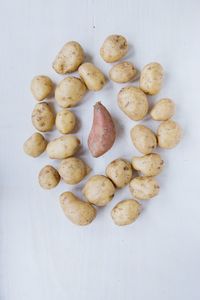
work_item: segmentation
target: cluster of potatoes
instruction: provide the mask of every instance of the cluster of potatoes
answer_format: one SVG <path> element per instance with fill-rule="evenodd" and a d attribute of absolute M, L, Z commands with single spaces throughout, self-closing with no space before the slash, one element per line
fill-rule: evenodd
<path fill-rule="evenodd" d="M 164 164 L 160 154 L 154 152 L 157 146 L 166 149 L 171 149 L 179 143 L 181 136 L 181 129 L 178 123 L 171 119 L 175 112 L 175 104 L 171 99 L 165 98 L 158 101 L 150 111 L 147 96 L 158 94 L 162 86 L 164 72 L 162 66 L 158 63 L 150 63 L 143 68 L 141 72 L 138 87 L 129 85 L 121 89 L 118 95 L 118 105 L 127 117 L 135 121 L 143 120 L 149 112 L 152 120 L 161 122 L 156 133 L 144 125 L 139 124 L 132 128 L 130 134 L 134 146 L 143 155 L 133 157 L 131 162 L 121 158 L 115 159 L 105 168 L 105 175 L 95 175 L 90 177 L 84 186 L 82 191 L 86 201 L 81 200 L 71 192 L 67 191 L 60 195 L 60 204 L 67 218 L 76 225 L 87 225 L 95 219 L 97 212 L 95 207 L 102 207 L 109 203 L 114 197 L 116 190 L 129 185 L 132 197 L 121 201 L 112 209 L 111 214 L 114 223 L 119 226 L 131 224 L 136 220 L 141 211 L 141 205 L 138 201 L 152 198 L 159 193 L 159 185 L 155 177 L 162 171 Z M 43 75 L 34 77 L 31 83 L 31 92 L 38 102 L 32 113 L 32 124 L 39 132 L 35 132 L 24 144 L 24 152 L 33 157 L 37 157 L 46 151 L 50 159 L 61 160 L 57 171 L 52 165 L 44 166 L 38 176 L 40 186 L 45 189 L 51 189 L 58 185 L 61 178 L 68 185 L 78 184 L 84 177 L 88 175 L 91 169 L 83 160 L 75 156 L 80 147 L 80 140 L 72 133 L 76 125 L 76 115 L 68 109 L 80 102 L 88 90 L 95 91 L 102 89 L 106 82 L 104 74 L 93 64 L 89 62 L 84 62 L 84 51 L 79 43 L 72 41 L 65 44 L 56 57 L 53 63 L 53 69 L 60 74 L 66 74 L 78 71 L 80 77 L 68 76 L 61 80 L 55 89 L 52 80 L 48 77 Z M 101 130 L 101 114 L 99 123 L 89 138 L 88 147 L 94 157 L 102 155 L 111 148 L 115 138 L 115 131 L 112 119 L 105 107 L 96 103 L 96 109 L 100 114 L 103 110 L 104 122 L 103 127 L 109 129 L 110 135 L 108 139 L 97 139 L 98 135 Z M 100 55 L 106 63 L 113 63 L 118 61 L 128 53 L 128 42 L 122 35 L 112 35 L 107 37 L 100 49 Z M 127 83 L 136 79 L 138 72 L 132 63 L 125 61 L 113 65 L 109 73 L 110 79 L 117 83 Z M 55 115 L 48 103 L 42 101 L 54 93 L 56 101 L 62 109 Z M 45 138 L 40 132 L 46 132 L 53 130 L 54 126 L 63 135 L 49 142 Z M 132 176 L 135 169 L 140 176 Z M 100 149 L 100 153 L 93 153 Z"/>

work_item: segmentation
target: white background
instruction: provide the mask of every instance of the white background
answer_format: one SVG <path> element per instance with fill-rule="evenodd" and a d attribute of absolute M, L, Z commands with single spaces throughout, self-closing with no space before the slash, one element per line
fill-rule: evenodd
<path fill-rule="evenodd" d="M 200 299 L 199 281 L 200 273 L 200 192 L 199 185 L 200 123 L 199 73 L 200 65 L 200 2 L 196 0 L 155 0 L 151 1 L 139 0 L 64 1 L 32 0 L 5 1 L 0 0 L 0 26 L 1 30 L 0 61 L 1 102 L 0 107 L 0 137 L 1 141 L 0 154 L 0 300 L 80 300 L 175 300 Z M 40 188 L 37 181 L 37 174 L 46 163 L 58 166 L 58 161 L 50 161 L 45 154 L 37 159 L 32 159 L 24 154 L 22 148 L 23 143 L 34 131 L 30 118 L 35 102 L 30 92 L 30 81 L 35 74 L 48 74 L 56 83 L 64 77 L 54 72 L 51 66 L 54 57 L 65 42 L 72 39 L 80 42 L 85 50 L 88 60 L 95 62 L 107 75 L 111 66 L 102 61 L 99 55 L 99 49 L 105 37 L 113 33 L 126 35 L 130 45 L 130 50 L 126 59 L 132 61 L 139 70 L 147 63 L 154 61 L 160 62 L 165 70 L 164 86 L 160 94 L 148 100 L 152 103 L 162 97 L 170 97 L 177 103 L 176 120 L 182 125 L 184 132 L 183 140 L 177 148 L 169 151 L 160 151 L 166 163 L 164 171 L 158 178 L 161 188 L 159 196 L 144 203 L 144 208 L 140 217 L 134 224 L 122 228 L 114 225 L 109 213 L 116 202 L 131 196 L 128 188 L 117 192 L 113 201 L 99 212 L 94 222 L 88 227 L 78 227 L 70 223 L 65 217 L 59 205 L 59 193 L 68 190 L 73 190 L 80 196 L 84 181 L 76 187 L 71 187 L 62 183 L 52 191 L 45 191 Z M 133 155 L 139 154 L 131 143 L 129 135 L 130 128 L 136 124 L 127 118 L 117 107 L 117 94 L 122 86 L 109 82 L 103 90 L 97 93 L 88 93 L 80 105 L 73 109 L 80 121 L 80 128 L 76 133 L 81 139 L 83 146 L 80 156 L 88 162 L 93 170 L 91 174 L 103 174 L 107 163 L 120 156 L 131 159 Z M 93 105 L 99 99 L 111 112 L 116 124 L 118 135 L 115 145 L 106 155 L 94 160 L 87 151 L 87 136 L 91 126 Z M 147 119 L 142 122 L 154 129 L 158 126 L 158 122 L 153 122 Z M 45 135 L 50 139 L 59 133 Z"/>

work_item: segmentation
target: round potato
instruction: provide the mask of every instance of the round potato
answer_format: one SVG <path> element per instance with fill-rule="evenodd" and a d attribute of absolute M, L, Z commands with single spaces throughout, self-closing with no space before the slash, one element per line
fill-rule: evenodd
<path fill-rule="evenodd" d="M 135 125 L 131 130 L 131 138 L 133 143 L 137 150 L 144 154 L 147 154 L 152 153 L 157 146 L 157 140 L 156 136 L 152 130 L 151 130 L 147 127 L 143 125 Z"/>
<path fill-rule="evenodd" d="M 41 103 L 37 103 L 32 113 L 32 123 L 35 128 L 40 131 L 43 132 L 51 131 L 53 128 L 55 122 L 55 118 L 50 106 L 46 103 L 45 102 Z"/>
<path fill-rule="evenodd" d="M 143 175 L 148 176 L 155 176 L 159 174 L 162 170 L 164 165 L 164 161 L 161 158 L 159 154 L 155 153 L 150 153 L 152 154 L 148 154 L 141 157 L 133 157 L 132 161 L 132 165 L 135 170 L 140 171 Z"/>
<path fill-rule="evenodd" d="M 49 158 L 56 159 L 64 159 L 68 157 L 72 156 L 76 153 L 80 146 L 80 141 L 76 136 L 70 135 L 65 135 L 67 136 L 62 136 L 53 140 L 49 143 L 48 144 L 46 150 L 49 157 Z"/>
<path fill-rule="evenodd" d="M 128 45 L 127 41 L 124 36 L 118 35 L 111 35 L 107 37 L 102 46 L 100 49 L 100 54 L 104 61 L 108 63 L 116 62 L 126 55 L 128 51 Z"/>
<path fill-rule="evenodd" d="M 60 180 L 60 176 L 58 172 L 55 168 L 50 165 L 46 165 L 46 166 L 42 168 L 39 174 L 38 178 L 40 186 L 45 189 L 51 189 L 58 185 L 58 184 Z"/>
<path fill-rule="evenodd" d="M 89 203 L 81 200 L 72 193 L 70 192 L 65 192 L 60 195 L 60 204 L 63 210 L 66 217 L 73 223 L 77 225 L 81 225 L 81 226 L 90 224 L 95 218 L 96 216 L 96 209 Z"/>
<path fill-rule="evenodd" d="M 153 119 L 157 121 L 165 121 L 169 119 L 174 115 L 175 111 L 175 106 L 174 102 L 170 99 L 166 98 L 162 98 L 164 99 L 159 100 L 154 106 L 151 111 L 150 114 L 152 118 Z"/>
<path fill-rule="evenodd" d="M 107 203 L 111 201 L 113 197 L 115 192 L 115 188 L 113 184 L 110 179 L 109 180 L 106 176 L 100 175 L 95 175 L 90 178 L 85 185 L 83 189 L 83 193 L 88 201 L 93 204 L 97 206 L 105 206 Z"/>
<path fill-rule="evenodd" d="M 34 133 L 33 135 L 26 140 L 23 146 L 24 152 L 28 155 L 33 157 L 37 157 L 42 154 L 45 150 L 47 145 L 47 142 L 43 136 L 39 133 Z"/>
<path fill-rule="evenodd" d="M 159 192 L 159 186 L 155 178 L 155 177 L 144 176 L 142 177 L 135 177 L 135 178 L 131 180 L 129 187 L 130 187 L 130 190 L 133 196 L 134 197 L 139 200 L 144 200 L 149 199 L 156 196 Z"/>
<path fill-rule="evenodd" d="M 89 90 L 94 91 L 98 91 L 102 89 L 105 84 L 105 78 L 102 72 L 95 66 L 91 63 L 84 63 L 79 67 L 78 71 L 80 76 L 83 80 L 88 89 Z"/>
<path fill-rule="evenodd" d="M 64 109 L 62 110 L 56 114 L 56 119 L 55 121 L 56 127 L 62 134 L 66 134 L 72 132 L 75 127 L 76 123 L 76 118 L 74 113 L 66 109 Z"/>
<path fill-rule="evenodd" d="M 181 138 L 182 132 L 181 128 L 179 124 L 172 120 L 167 120 L 169 121 L 163 121 L 158 128 L 157 134 L 158 140 L 158 145 L 162 148 L 170 149 L 173 148 L 180 142 Z"/>
<path fill-rule="evenodd" d="M 110 178 L 117 188 L 121 188 L 128 184 L 131 181 L 132 177 L 132 169 L 131 164 L 127 161 L 123 159 L 116 159 L 109 164 L 106 169 L 106 176 Z"/>
<path fill-rule="evenodd" d="M 160 90 L 162 85 L 164 73 L 164 71 L 162 67 L 159 63 L 150 63 L 144 67 L 141 73 L 140 80 L 140 87 L 146 94 L 153 95 L 157 94 Z"/>
<path fill-rule="evenodd" d="M 71 42 L 66 43 L 60 51 L 55 59 L 53 63 L 53 68 L 56 72 L 60 74 L 64 74 L 76 71 L 81 63 L 84 61 L 84 52 L 81 46 L 78 42 L 74 41 L 69 41 Z"/>
<path fill-rule="evenodd" d="M 129 87 L 122 88 L 119 93 L 118 96 L 118 104 L 121 110 L 131 119 L 135 121 L 141 120 L 147 115 L 148 109 L 148 101 L 146 96 L 144 92 L 138 88 L 131 86 L 127 86 Z"/>
<path fill-rule="evenodd" d="M 51 93 L 53 89 L 53 83 L 49 77 L 43 75 L 39 75 L 34 77 L 31 82 L 31 91 L 36 100 L 40 101 L 48 97 Z"/>
<path fill-rule="evenodd" d="M 86 92 L 86 87 L 85 85 L 80 78 L 78 78 L 70 76 L 71 77 L 67 77 L 60 82 L 56 88 L 55 93 L 55 98 L 58 104 L 62 107 L 67 108 L 75 106 L 78 102 L 80 102 Z"/>
<path fill-rule="evenodd" d="M 69 158 L 62 160 L 62 161 L 59 168 L 59 173 L 65 183 L 70 184 L 76 184 L 80 182 L 87 174 L 89 170 L 88 166 L 80 159 L 79 159 L 75 157 L 69 157 Z"/>
<path fill-rule="evenodd" d="M 124 200 L 119 202 L 112 210 L 111 215 L 113 220 L 116 225 L 121 226 L 128 225 L 132 223 L 137 219 L 140 214 L 141 209 L 141 205 L 135 200 L 131 199 L 132 200 L 127 199 L 129 200 Z"/>
<path fill-rule="evenodd" d="M 122 62 L 113 66 L 110 71 L 109 74 L 110 79 L 115 82 L 120 83 L 125 83 L 130 81 L 134 79 L 137 73 L 137 71 L 132 63 L 128 62 Z"/>

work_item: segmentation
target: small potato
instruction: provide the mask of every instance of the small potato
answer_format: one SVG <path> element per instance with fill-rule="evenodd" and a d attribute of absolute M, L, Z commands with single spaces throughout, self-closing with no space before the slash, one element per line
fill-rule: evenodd
<path fill-rule="evenodd" d="M 102 89 L 105 84 L 105 78 L 103 74 L 96 66 L 91 63 L 84 63 L 79 67 L 78 71 L 80 76 L 83 80 L 88 89 L 89 90 L 94 91 L 98 91 Z"/>
<path fill-rule="evenodd" d="M 135 125 L 131 130 L 131 138 L 134 145 L 137 149 L 139 151 L 144 154 L 147 154 L 152 153 L 157 146 L 157 140 L 156 136 L 152 130 L 151 130 L 147 127 L 143 125 Z"/>
<path fill-rule="evenodd" d="M 135 120 L 133 121 L 141 120 L 147 115 L 148 109 L 148 101 L 146 96 L 142 90 L 136 87 L 131 86 L 127 86 L 129 87 L 122 88 L 119 93 L 118 96 L 118 104 L 120 108 L 130 119 Z"/>
<path fill-rule="evenodd" d="M 116 159 L 109 164 L 106 169 L 106 176 L 110 178 L 117 188 L 121 188 L 128 184 L 131 181 L 132 177 L 132 169 L 131 164 L 127 161 L 123 159 Z"/>
<path fill-rule="evenodd" d="M 181 138 L 182 132 L 181 128 L 179 124 L 172 120 L 167 120 L 169 121 L 163 121 L 158 128 L 157 133 L 158 141 L 158 145 L 162 148 L 170 149 L 173 148 L 180 142 Z"/>
<path fill-rule="evenodd" d="M 117 64 L 112 67 L 109 73 L 109 76 L 112 81 L 119 83 L 125 83 L 130 81 L 133 80 L 137 73 L 137 72 L 133 64 L 128 62 L 123 62 Z"/>
<path fill-rule="evenodd" d="M 59 168 L 59 173 L 65 183 L 70 184 L 76 184 L 80 182 L 87 174 L 89 170 L 88 166 L 80 159 L 79 159 L 75 157 L 69 157 L 69 158 L 62 160 L 60 165 Z"/>
<path fill-rule="evenodd" d="M 159 63 L 150 63 L 144 67 L 141 73 L 140 80 L 140 87 L 146 94 L 153 95 L 157 94 L 160 90 L 162 85 L 164 73 L 164 71 L 162 67 Z"/>
<path fill-rule="evenodd" d="M 148 176 L 155 176 L 159 174 L 162 170 L 164 165 L 164 161 L 161 158 L 159 154 L 155 153 L 150 153 L 152 154 L 148 154 L 141 157 L 133 157 L 132 161 L 132 165 L 135 170 L 140 171 L 143 175 Z"/>
<path fill-rule="evenodd" d="M 39 174 L 39 178 L 38 176 L 40 186 L 45 189 L 51 189 L 58 185 L 58 184 L 60 180 L 60 176 L 58 172 L 55 168 L 50 165 L 46 165 L 46 166 L 42 168 Z"/>
<path fill-rule="evenodd" d="M 169 119 L 174 115 L 175 111 L 175 106 L 174 102 L 170 99 L 166 98 L 162 98 L 164 99 L 159 100 L 154 106 L 151 111 L 150 114 L 152 118 L 153 119 L 157 121 L 165 121 Z"/>
<path fill-rule="evenodd" d="M 80 141 L 76 136 L 70 135 L 65 135 L 67 136 L 62 136 L 53 140 L 49 143 L 48 142 L 47 148 L 46 150 L 49 157 L 49 158 L 56 159 L 64 159 L 68 157 L 72 156 L 76 153 L 80 146 Z"/>
<path fill-rule="evenodd" d="M 106 176 L 100 175 L 95 175 L 90 178 L 85 185 L 83 189 L 83 193 L 88 201 L 93 204 L 97 206 L 105 206 L 107 203 L 111 201 L 113 197 L 115 192 L 115 188 L 113 184 L 110 179 L 109 180 Z"/>
<path fill-rule="evenodd" d="M 34 77 L 31 82 L 31 91 L 33 95 L 36 99 L 36 100 L 40 101 L 48 97 L 52 91 L 53 89 L 53 83 L 49 77 L 43 75 L 39 75 Z"/>
<path fill-rule="evenodd" d="M 28 155 L 33 157 L 37 157 L 42 154 L 45 150 L 47 145 L 47 142 L 43 136 L 39 133 L 34 133 L 31 137 L 26 140 L 23 146 L 24 152 Z"/>
<path fill-rule="evenodd" d="M 139 200 L 145 200 L 156 196 L 159 192 L 159 186 L 155 178 L 156 177 L 152 177 L 145 176 L 141 177 L 136 177 L 131 181 L 129 186 L 130 188 L 130 190 L 133 196 L 134 197 Z"/>
<path fill-rule="evenodd" d="M 74 113 L 66 109 L 64 109 L 57 113 L 55 122 L 56 126 L 56 127 L 62 134 L 66 134 L 72 132 L 75 127 L 76 123 L 76 118 Z"/>
<path fill-rule="evenodd" d="M 127 41 L 124 36 L 118 35 L 111 35 L 107 37 L 102 46 L 100 49 L 100 54 L 104 61 L 108 63 L 116 62 L 126 55 L 128 51 L 128 45 Z"/>
<path fill-rule="evenodd" d="M 69 41 L 71 42 L 66 43 L 60 51 L 55 59 L 53 63 L 53 68 L 56 72 L 60 74 L 64 74 L 76 71 L 81 63 L 84 61 L 84 52 L 81 46 L 78 42 L 74 41 Z"/>
<path fill-rule="evenodd" d="M 45 102 L 41 103 L 37 103 L 32 113 L 32 123 L 35 128 L 40 131 L 43 132 L 51 131 L 53 128 L 55 122 L 55 118 L 50 106 L 46 103 Z"/>
<path fill-rule="evenodd" d="M 60 195 L 60 204 L 63 210 L 66 217 L 73 223 L 77 225 L 81 225 L 81 226 L 90 224 L 95 218 L 96 216 L 96 209 L 89 203 L 81 200 L 72 193 L 70 192 L 65 192 Z"/>
<path fill-rule="evenodd" d="M 80 78 L 78 78 L 70 76 L 71 77 L 67 77 L 60 82 L 56 88 L 55 93 L 55 98 L 58 104 L 62 107 L 67 108 L 75 106 L 78 102 L 80 102 L 86 92 L 86 87 L 85 85 Z"/>
<path fill-rule="evenodd" d="M 141 205 L 135 200 L 131 200 L 124 200 L 119 202 L 112 210 L 111 215 L 113 220 L 116 225 L 121 226 L 128 225 L 132 223 L 137 219 L 140 214 L 141 209 Z"/>

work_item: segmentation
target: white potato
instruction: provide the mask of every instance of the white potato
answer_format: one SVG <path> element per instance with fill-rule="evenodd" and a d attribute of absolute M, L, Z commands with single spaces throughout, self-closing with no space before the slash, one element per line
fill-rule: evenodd
<path fill-rule="evenodd" d="M 143 125 L 135 125 L 131 130 L 131 138 L 133 143 L 137 150 L 144 154 L 147 154 L 152 153 L 157 146 L 157 140 L 156 136 L 152 130 L 151 130 L 147 127 Z"/>
<path fill-rule="evenodd" d="M 51 189 L 58 185 L 58 184 L 60 180 L 60 176 L 58 172 L 54 167 L 50 165 L 46 165 L 46 166 L 42 168 L 39 174 L 38 178 L 40 186 L 45 189 Z"/>
<path fill-rule="evenodd" d="M 55 122 L 55 118 L 53 112 L 51 108 L 47 103 L 43 102 L 43 103 L 37 103 L 32 113 L 32 123 L 35 128 L 40 131 L 43 132 L 51 131 L 53 128 Z"/>
<path fill-rule="evenodd" d="M 99 71 L 101 70 L 91 63 L 84 63 L 79 67 L 78 71 L 80 76 L 83 80 L 88 89 L 89 90 L 94 91 L 98 91 L 102 89 L 105 84 L 105 78 L 103 74 L 101 71 Z"/>
<path fill-rule="evenodd" d="M 80 141 L 76 136 L 70 135 L 66 135 L 55 139 L 48 143 L 47 148 L 46 150 L 49 157 L 49 158 L 56 159 L 64 159 L 68 157 L 73 156 L 78 150 L 80 146 Z"/>
<path fill-rule="evenodd" d="M 106 169 L 106 174 L 108 178 L 110 178 L 117 188 L 121 188 L 128 184 L 131 181 L 132 177 L 132 169 L 131 164 L 127 161 L 123 159 L 117 159 L 109 163 L 109 164 Z"/>
<path fill-rule="evenodd" d="M 37 157 L 42 154 L 45 150 L 47 145 L 47 142 L 43 136 L 39 133 L 34 133 L 33 135 L 26 140 L 23 146 L 24 152 L 28 155 L 33 157 Z"/>
<path fill-rule="evenodd" d="M 74 113 L 66 109 L 64 109 L 60 111 L 56 114 L 56 119 L 55 121 L 56 127 L 62 134 L 66 134 L 72 132 L 75 127 L 76 123 L 76 118 Z"/>
<path fill-rule="evenodd" d="M 124 36 L 118 35 L 111 35 L 107 37 L 102 46 L 100 49 L 100 54 L 104 61 L 110 63 L 115 62 L 119 60 L 127 54 L 128 50 L 128 45 L 127 41 Z"/>
<path fill-rule="evenodd" d="M 153 119 L 157 121 L 165 121 L 169 119 L 174 115 L 175 111 L 175 106 L 174 102 L 170 99 L 166 98 L 162 98 L 164 99 L 159 100 L 154 106 L 151 111 L 150 114 Z"/>
<path fill-rule="evenodd" d="M 157 132 L 158 140 L 158 145 L 162 148 L 170 149 L 173 148 L 180 142 L 182 134 L 182 130 L 179 124 L 172 120 L 166 120 L 168 121 L 163 121 L 158 128 Z"/>
<path fill-rule="evenodd" d="M 132 161 L 132 165 L 135 170 L 140 171 L 143 175 L 148 176 L 155 176 L 159 174 L 162 170 L 164 165 L 164 161 L 161 158 L 159 154 L 155 153 L 150 153 L 152 154 L 148 154 L 141 157 L 133 157 Z"/>
<path fill-rule="evenodd" d="M 121 226 L 128 225 L 132 223 L 137 219 L 140 214 L 141 208 L 141 206 L 136 200 L 130 199 L 131 200 L 127 199 L 129 200 L 124 200 L 119 202 L 112 210 L 111 215 L 113 220 L 116 225 Z"/>
<path fill-rule="evenodd" d="M 134 197 L 139 200 L 144 200 L 149 199 L 156 196 L 159 192 L 159 186 L 155 178 L 155 177 L 148 176 L 145 176 L 141 177 L 135 177 L 135 178 L 131 180 L 129 187 L 130 187 L 130 190 L 133 196 Z"/>
<path fill-rule="evenodd" d="M 140 88 L 147 94 L 153 95 L 157 94 L 160 90 L 162 86 L 164 71 L 162 67 L 159 63 L 150 63 L 144 67 L 141 73 L 140 80 Z"/>
<path fill-rule="evenodd" d="M 137 73 L 137 71 L 132 63 L 128 62 L 122 62 L 113 66 L 110 71 L 109 74 L 110 79 L 115 82 L 120 83 L 125 83 L 130 81 L 134 79 Z"/>
<path fill-rule="evenodd" d="M 40 75 L 34 77 L 31 82 L 31 91 L 33 95 L 36 99 L 36 100 L 40 101 L 48 97 L 51 93 L 53 89 L 53 83 L 49 77 L 48 76 Z"/>
<path fill-rule="evenodd" d="M 85 162 L 78 158 L 74 157 L 69 157 L 69 158 L 62 160 L 59 167 L 59 173 L 65 183 L 70 184 L 76 184 L 80 182 L 88 173 L 89 172 L 89 168 L 85 163 Z"/>

